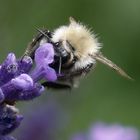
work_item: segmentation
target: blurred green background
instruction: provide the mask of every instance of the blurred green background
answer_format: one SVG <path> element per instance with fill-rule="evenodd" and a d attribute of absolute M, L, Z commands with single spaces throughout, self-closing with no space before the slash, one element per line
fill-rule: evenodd
<path fill-rule="evenodd" d="M 134 127 L 140 128 L 140 0 L 67 0 L 42 0 L 38 1 L 32 0 L 0 0 L 0 58 L 1 62 L 6 56 L 8 52 L 15 52 L 17 56 L 21 55 L 32 38 L 37 32 L 35 28 L 40 28 L 45 27 L 52 30 L 63 24 L 67 24 L 69 16 L 72 16 L 91 27 L 98 36 L 100 41 L 103 45 L 102 52 L 109 58 L 130 74 L 136 81 L 132 82 L 122 78 L 102 64 L 98 64 L 94 72 L 92 72 L 82 80 L 78 89 L 74 89 L 70 91 L 57 92 L 52 90 L 47 92 L 39 98 L 27 103 L 26 102 L 20 103 L 17 105 L 26 118 L 26 109 L 30 107 L 30 104 L 38 104 L 42 102 L 46 102 L 51 99 L 56 100 L 67 113 L 69 117 L 69 121 L 63 131 L 59 132 L 57 140 L 66 140 L 72 134 L 78 131 L 88 128 L 89 124 L 96 121 L 113 122 L 118 122 L 127 125 L 136 126 Z"/>

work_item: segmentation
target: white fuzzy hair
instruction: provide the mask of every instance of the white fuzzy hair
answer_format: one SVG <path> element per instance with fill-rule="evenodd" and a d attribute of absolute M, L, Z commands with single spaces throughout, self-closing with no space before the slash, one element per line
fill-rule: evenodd
<path fill-rule="evenodd" d="M 98 43 L 98 41 L 93 33 L 84 25 L 75 21 L 74 19 L 70 18 L 70 23 L 69 25 L 61 26 L 55 30 L 53 35 L 52 40 L 55 42 L 63 41 L 67 41 L 73 46 L 75 50 L 74 55 L 78 57 L 79 60 L 75 63 L 74 69 L 80 69 L 85 67 L 89 64 L 91 63 L 95 63 L 95 60 L 89 56 L 90 54 L 93 55 L 99 52 L 100 47 L 100 43 Z"/>

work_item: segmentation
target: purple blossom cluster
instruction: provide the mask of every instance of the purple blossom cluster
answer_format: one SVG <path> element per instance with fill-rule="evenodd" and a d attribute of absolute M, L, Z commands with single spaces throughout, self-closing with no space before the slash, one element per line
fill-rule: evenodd
<path fill-rule="evenodd" d="M 109 125 L 100 122 L 95 124 L 89 129 L 88 133 L 80 133 L 75 135 L 70 139 L 73 140 L 139 140 L 139 135 L 138 131 L 134 128 L 130 127 L 125 127 L 121 125 L 117 124 Z"/>
<path fill-rule="evenodd" d="M 0 140 L 16 140 L 13 137 L 9 136 L 6 135 L 8 134 L 18 127 L 23 118 L 23 116 L 18 114 L 18 110 L 13 106 L 7 105 L 4 105 L 4 104 L 0 106 Z"/>
<path fill-rule="evenodd" d="M 33 99 L 41 95 L 45 88 L 41 85 L 40 80 L 45 79 L 43 80 L 50 81 L 55 81 L 57 78 L 56 71 L 49 66 L 53 61 L 54 57 L 54 50 L 52 45 L 48 43 L 44 43 L 35 51 L 35 55 L 34 62 L 29 56 L 25 56 L 19 59 L 17 59 L 14 53 L 9 53 L 6 59 L 0 66 L 0 140 L 13 140 L 15 139 L 6 135 L 8 134 L 18 127 L 23 117 L 20 114 L 19 116 L 16 108 L 15 108 L 13 104 L 17 101 L 25 101 Z M 9 105 L 7 104 L 11 104 L 11 106 Z"/>

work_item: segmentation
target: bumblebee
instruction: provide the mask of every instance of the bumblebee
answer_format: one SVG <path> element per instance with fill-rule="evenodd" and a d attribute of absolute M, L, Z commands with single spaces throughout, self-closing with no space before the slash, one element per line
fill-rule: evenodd
<path fill-rule="evenodd" d="M 46 82 L 42 83 L 43 86 L 60 89 L 65 89 L 73 87 L 77 87 L 76 79 L 79 79 L 79 77 L 82 77 L 91 71 L 95 67 L 96 63 L 96 61 L 98 61 L 108 66 L 122 76 L 129 79 L 133 79 L 131 77 L 127 75 L 124 71 L 110 60 L 105 57 L 100 50 L 101 46 L 96 37 L 94 33 L 89 30 L 86 26 L 81 23 L 77 22 L 74 18 L 70 17 L 69 21 L 71 22 L 67 25 L 63 25 L 56 29 L 52 32 L 46 29 L 42 30 L 38 29 L 39 33 L 37 35 L 29 45 L 25 53 L 25 55 L 29 55 L 30 57 L 34 58 L 34 51 L 42 44 L 47 42 L 52 44 L 54 47 L 55 52 L 54 61 L 51 65 L 56 71 L 60 76 L 58 76 L 58 80 L 55 82 Z"/>

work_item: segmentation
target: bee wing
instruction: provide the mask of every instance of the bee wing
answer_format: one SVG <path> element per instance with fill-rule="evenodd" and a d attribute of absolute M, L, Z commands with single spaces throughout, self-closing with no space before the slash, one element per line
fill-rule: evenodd
<path fill-rule="evenodd" d="M 108 66 L 115 71 L 120 75 L 128 79 L 133 80 L 126 72 L 114 63 L 110 60 L 104 56 L 102 55 L 104 54 L 101 53 L 97 54 L 94 56 L 91 57 L 102 63 Z"/>

